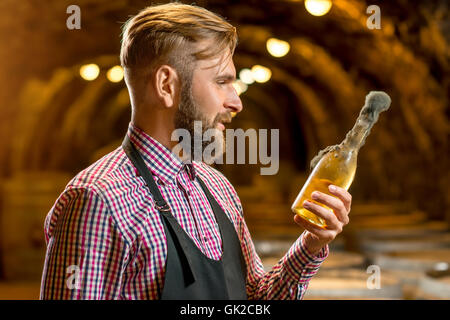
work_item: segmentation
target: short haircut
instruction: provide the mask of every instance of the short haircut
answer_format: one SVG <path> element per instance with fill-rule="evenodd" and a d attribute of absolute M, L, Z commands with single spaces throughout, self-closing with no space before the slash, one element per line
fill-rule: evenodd
<path fill-rule="evenodd" d="M 183 80 L 191 82 L 193 69 L 197 60 L 212 58 L 224 52 L 229 48 L 232 56 L 237 44 L 237 37 L 236 28 L 218 15 L 198 6 L 175 3 L 162 4 L 164 5 L 149 6 L 130 19 L 124 24 L 120 56 L 121 64 L 125 71 L 125 79 L 128 84 L 148 79 L 158 65 L 165 64 L 172 66 Z M 203 40 L 212 40 L 211 46 L 196 51 L 195 45 Z"/>

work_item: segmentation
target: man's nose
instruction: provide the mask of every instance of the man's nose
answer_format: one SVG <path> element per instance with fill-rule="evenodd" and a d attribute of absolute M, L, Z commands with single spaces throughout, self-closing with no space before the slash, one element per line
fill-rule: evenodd
<path fill-rule="evenodd" d="M 242 102 L 239 96 L 235 90 L 233 93 L 225 103 L 225 107 L 231 112 L 233 112 L 238 113 L 242 111 L 243 107 Z"/>

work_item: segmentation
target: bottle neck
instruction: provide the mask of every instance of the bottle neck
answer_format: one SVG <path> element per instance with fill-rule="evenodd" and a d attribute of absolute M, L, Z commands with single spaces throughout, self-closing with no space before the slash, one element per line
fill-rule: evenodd
<path fill-rule="evenodd" d="M 342 146 L 347 148 L 350 149 L 358 151 L 364 144 L 366 138 L 370 132 L 372 125 L 358 118 L 353 128 L 347 133 L 346 137 L 342 143 Z"/>

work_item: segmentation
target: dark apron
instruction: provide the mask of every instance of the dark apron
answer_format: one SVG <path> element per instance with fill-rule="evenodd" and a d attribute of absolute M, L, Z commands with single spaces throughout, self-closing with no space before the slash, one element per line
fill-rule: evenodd
<path fill-rule="evenodd" d="M 239 240 L 233 225 L 201 179 L 196 177 L 205 193 L 213 210 L 220 232 L 222 240 L 222 255 L 219 261 L 210 259 L 204 255 L 178 223 L 171 213 L 170 208 L 162 196 L 150 172 L 140 154 L 130 141 L 127 134 L 122 145 L 125 152 L 145 181 L 152 195 L 163 224 L 167 242 L 167 254 L 164 285 L 160 299 L 192 300 L 197 299 L 247 299 L 246 290 L 246 267 Z"/>

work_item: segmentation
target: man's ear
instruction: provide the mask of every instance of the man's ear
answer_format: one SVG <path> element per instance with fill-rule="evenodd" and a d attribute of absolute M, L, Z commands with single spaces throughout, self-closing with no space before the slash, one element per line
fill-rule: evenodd
<path fill-rule="evenodd" d="M 179 87 L 179 78 L 177 73 L 175 69 L 170 66 L 166 65 L 161 65 L 156 71 L 154 76 L 155 82 L 156 95 L 158 99 L 162 102 L 163 106 L 169 108 L 174 105 L 176 100 Z"/>

